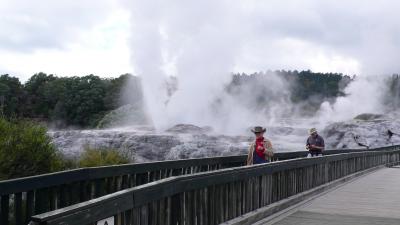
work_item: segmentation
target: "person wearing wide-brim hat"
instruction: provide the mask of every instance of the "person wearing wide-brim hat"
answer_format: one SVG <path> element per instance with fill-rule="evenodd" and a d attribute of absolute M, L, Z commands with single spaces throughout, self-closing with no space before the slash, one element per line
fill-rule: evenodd
<path fill-rule="evenodd" d="M 247 160 L 247 165 L 257 164 L 269 162 L 271 158 L 273 155 L 273 151 L 271 142 L 263 137 L 264 134 L 266 130 L 265 128 L 259 126 L 255 126 L 251 131 L 255 134 L 256 139 L 251 144 L 249 148 Z"/>
<path fill-rule="evenodd" d="M 306 149 L 309 150 L 309 156 L 313 157 L 316 156 L 321 156 L 323 151 L 325 147 L 324 143 L 324 139 L 319 135 L 316 129 L 317 128 L 311 128 L 309 131 L 309 136 L 306 142 Z"/>

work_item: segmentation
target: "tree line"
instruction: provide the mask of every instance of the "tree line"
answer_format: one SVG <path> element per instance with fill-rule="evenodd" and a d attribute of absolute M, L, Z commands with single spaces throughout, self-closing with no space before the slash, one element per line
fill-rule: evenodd
<path fill-rule="evenodd" d="M 88 128 L 93 127 L 102 119 L 104 115 L 110 111 L 129 103 L 121 98 L 125 86 L 129 80 L 133 80 L 137 85 L 133 88 L 140 89 L 140 81 L 138 77 L 128 74 L 123 74 L 116 78 L 103 78 L 93 75 L 66 77 L 58 77 L 54 75 L 41 72 L 33 75 L 23 84 L 15 77 L 5 74 L 0 76 L 0 116 L 8 118 L 26 118 L 53 124 L 59 128 L 71 126 L 84 127 Z M 326 99 L 344 95 L 342 91 L 345 86 L 353 79 L 348 76 L 336 73 L 316 73 L 309 71 L 289 71 L 279 70 L 277 71 L 269 71 L 250 74 L 233 74 L 231 82 L 228 86 L 228 93 L 230 88 L 243 85 L 254 81 L 261 77 L 275 74 L 284 78 L 289 84 L 291 101 L 295 103 L 309 101 L 313 106 L 316 98 L 316 106 Z M 141 90 L 135 90 L 133 93 L 141 98 Z"/>
<path fill-rule="evenodd" d="M 253 90 L 254 97 L 259 105 L 269 105 L 273 99 L 287 97 L 288 101 L 301 107 L 303 113 L 310 115 L 316 112 L 324 101 L 334 101 L 337 97 L 346 95 L 343 91 L 346 86 L 356 77 L 354 76 L 344 75 L 340 73 L 315 73 L 309 70 L 303 71 L 287 71 L 283 70 L 271 71 L 270 70 L 265 72 L 258 72 L 250 74 L 243 73 L 239 74 L 233 74 L 232 82 L 228 86 L 227 91 L 234 95 L 243 90 L 243 86 L 248 86 L 247 89 L 252 88 L 257 90 Z M 276 85 L 273 80 L 267 78 L 273 76 L 277 76 L 281 81 L 285 82 L 284 88 L 288 90 L 283 91 L 281 90 L 277 93 L 272 90 L 275 88 L 270 86 Z M 286 92 L 288 96 L 276 96 L 281 95 Z"/>
<path fill-rule="evenodd" d="M 129 79 L 138 79 L 130 74 L 124 74 L 116 78 L 101 78 L 94 75 L 67 77 L 58 77 L 51 74 L 37 73 L 30 78 L 26 83 L 22 84 L 19 79 L 6 74 L 0 76 L 0 114 L 7 118 L 29 118 L 34 120 L 54 123 L 59 127 L 67 126 L 94 127 L 99 120 L 109 111 L 128 103 L 123 101 L 121 97 L 122 89 Z"/>

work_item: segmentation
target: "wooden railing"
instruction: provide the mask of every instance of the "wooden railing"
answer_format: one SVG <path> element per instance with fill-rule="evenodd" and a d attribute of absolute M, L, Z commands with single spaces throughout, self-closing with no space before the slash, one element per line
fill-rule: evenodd
<path fill-rule="evenodd" d="M 111 166 L 86 168 L 16 179 L 3 181 L 0 182 L 1 209 L 0 214 L 0 224 L 27 224 L 31 216 L 75 204 L 128 188 L 137 186 L 172 176 L 208 171 L 244 165 L 245 160 L 244 156 L 232 156 L 228 157 L 222 157 L 180 160 Z"/>
<path fill-rule="evenodd" d="M 245 165 L 246 155 L 179 160 L 146 163 L 76 169 L 67 171 L 10 180 L 0 181 L 0 195 L 1 199 L 0 208 L 0 225 L 5 224 L 27 224 L 31 216 L 61 208 L 95 198 L 118 191 L 169 177 L 208 171 L 212 171 L 227 168 L 242 166 Z M 303 157 L 307 155 L 306 150 L 297 152 L 275 153 L 273 161 Z M 363 151 L 359 149 L 357 150 L 335 150 L 325 151 L 325 154 L 335 154 L 345 152 L 350 152 Z"/>
<path fill-rule="evenodd" d="M 224 169 L 213 171 L 167 178 L 136 187 L 127 189 L 89 201 L 32 217 L 32 224 L 94 224 L 98 221 L 108 217 L 112 218 L 116 224 L 200 224 L 218 224 L 264 206 L 356 172 L 378 166 L 400 161 L 400 146 L 394 146 L 369 151 L 348 153 L 312 158 L 305 158 L 280 161 L 258 165 Z"/>

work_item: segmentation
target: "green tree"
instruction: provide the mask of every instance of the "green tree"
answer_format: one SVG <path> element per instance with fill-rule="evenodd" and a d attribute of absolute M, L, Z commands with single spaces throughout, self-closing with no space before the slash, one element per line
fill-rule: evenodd
<path fill-rule="evenodd" d="M 98 77 L 93 75 L 89 75 L 82 77 L 73 77 L 67 80 L 65 97 L 64 101 L 64 105 L 67 117 L 67 122 L 71 124 L 83 126 L 90 126 L 94 127 L 106 112 L 106 109 L 103 101 L 106 94 L 106 82 Z"/>
<path fill-rule="evenodd" d="M 49 118 L 52 110 L 54 107 L 57 101 L 55 98 L 58 94 L 53 92 L 48 94 L 48 85 L 57 78 L 52 75 L 48 75 L 42 72 L 34 75 L 25 83 L 24 87 L 27 93 L 27 102 L 25 111 L 26 111 L 28 117 L 35 118 Z"/>
<path fill-rule="evenodd" d="M 13 117 L 20 116 L 22 112 L 22 99 L 24 99 L 24 94 L 23 87 L 20 82 L 18 78 L 12 77 L 6 74 L 0 76 L 0 116 Z"/>
<path fill-rule="evenodd" d="M 34 75 L 22 86 L 17 78 L 4 75 L 0 76 L 0 115 L 4 115 L 7 117 L 22 117 L 29 118 L 46 122 L 50 122 L 58 127 L 71 126 L 94 127 L 103 117 L 108 112 L 131 102 L 126 100 L 122 101 L 123 88 L 129 89 L 129 94 L 133 94 L 138 103 L 142 98 L 139 79 L 129 74 L 124 74 L 117 78 L 109 78 L 103 79 L 94 75 L 89 75 L 81 77 L 58 77 L 40 72 Z M 130 88 L 126 88 L 128 84 Z"/>
<path fill-rule="evenodd" d="M 60 170 L 62 167 L 62 161 L 46 132 L 46 128 L 29 121 L 9 121 L 3 118 L 0 118 L 0 179 L 9 179 L 47 173 Z"/>

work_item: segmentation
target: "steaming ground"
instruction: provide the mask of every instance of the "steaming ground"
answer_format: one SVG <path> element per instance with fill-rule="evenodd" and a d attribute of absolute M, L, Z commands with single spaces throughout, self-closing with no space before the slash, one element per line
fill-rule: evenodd
<path fill-rule="evenodd" d="M 118 149 L 121 153 L 125 154 L 133 161 L 137 162 L 158 161 L 176 159 L 210 157 L 246 154 L 249 143 L 253 138 L 250 133 L 247 135 L 227 135 L 214 133 L 193 125 L 177 125 L 168 131 L 162 132 L 156 132 L 150 129 L 136 128 L 132 127 L 130 128 L 110 130 L 82 130 L 54 131 L 48 132 L 53 139 L 53 142 L 64 155 L 70 158 L 77 158 L 87 146 L 97 148 Z M 302 150 L 304 141 L 299 134 L 306 134 L 306 129 L 301 129 L 286 127 L 270 127 L 267 137 L 272 140 L 276 151 L 291 151 Z"/>
<path fill-rule="evenodd" d="M 67 157 L 74 158 L 78 157 L 86 146 L 97 148 L 110 148 L 118 150 L 135 162 L 161 161 L 165 160 L 235 155 L 246 154 L 248 145 L 254 139 L 250 131 L 243 135 L 229 135 L 218 133 L 214 133 L 210 127 L 200 127 L 188 124 L 178 124 L 162 132 L 156 132 L 153 128 L 142 126 L 103 130 L 83 130 L 53 131 L 49 133 L 58 149 Z M 400 144 L 400 136 L 396 134 L 400 132 L 400 122 L 395 115 L 384 116 L 369 114 L 363 114 L 355 119 L 330 124 L 320 131 L 325 140 L 327 149 L 352 149 L 359 148 L 366 149 L 365 146 L 376 147 Z M 305 150 L 304 145 L 309 125 L 301 125 L 308 121 L 293 121 L 283 120 L 277 125 L 267 127 L 266 137 L 271 140 L 276 152 L 295 151 Z M 387 134 L 388 129 L 395 133 L 391 138 Z"/>
<path fill-rule="evenodd" d="M 362 148 L 366 148 L 363 146 L 367 146 L 371 148 L 400 144 L 400 121 L 397 113 L 393 112 L 385 115 L 373 114 L 362 114 L 354 118 L 355 119 L 344 122 L 339 122 L 331 124 L 325 128 L 323 133 L 327 137 L 325 141 L 329 144 L 328 147 L 333 149 Z M 391 137 L 387 134 L 389 130 L 394 133 Z"/>

